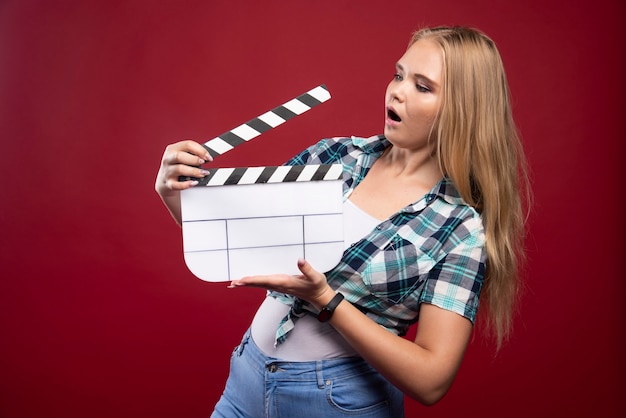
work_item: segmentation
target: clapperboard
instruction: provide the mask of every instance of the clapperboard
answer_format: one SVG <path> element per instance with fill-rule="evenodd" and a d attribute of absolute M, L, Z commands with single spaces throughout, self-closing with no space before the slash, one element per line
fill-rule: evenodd
<path fill-rule="evenodd" d="M 342 168 L 340 164 L 324 165 L 229 168 L 209 169 L 209 174 L 194 187 L 181 192 L 183 246 L 185 263 L 191 272 L 200 279 L 213 282 L 227 281 L 250 275 L 282 273 L 298 275 L 297 258 L 306 258 L 318 271 L 327 271 L 339 263 L 343 250 Z M 216 157 L 236 147 L 330 99 L 330 94 L 325 86 L 321 85 L 203 144 L 211 156 Z"/>

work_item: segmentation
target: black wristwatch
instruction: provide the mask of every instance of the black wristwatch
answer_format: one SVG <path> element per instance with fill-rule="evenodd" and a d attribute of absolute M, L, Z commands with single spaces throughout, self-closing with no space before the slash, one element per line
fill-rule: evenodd
<path fill-rule="evenodd" d="M 337 292 L 337 293 L 326 306 L 322 308 L 317 316 L 318 321 L 322 322 L 326 322 L 330 320 L 336 308 L 339 304 L 344 298 L 344 297 L 341 293 Z"/>

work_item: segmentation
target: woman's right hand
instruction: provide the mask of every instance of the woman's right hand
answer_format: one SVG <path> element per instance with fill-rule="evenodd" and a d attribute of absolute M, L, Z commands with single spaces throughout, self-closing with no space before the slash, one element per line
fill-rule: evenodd
<path fill-rule="evenodd" d="M 168 145 L 165 150 L 161 161 L 161 165 L 157 175 L 155 186 L 157 193 L 163 197 L 176 194 L 180 191 L 191 187 L 196 183 L 192 180 L 179 181 L 179 177 L 186 177 L 203 178 L 208 173 L 199 166 L 213 160 L 204 147 L 195 141 L 189 140 L 182 141 Z"/>
<path fill-rule="evenodd" d="M 204 147 L 198 143 L 192 140 L 184 140 L 182 141 L 168 145 L 165 149 L 155 183 L 155 189 L 174 218 L 177 223 L 181 224 L 180 205 L 180 191 L 187 189 L 198 183 L 194 179 L 188 180 L 180 181 L 180 176 L 184 177 L 203 178 L 209 173 L 200 166 L 213 160 Z"/>

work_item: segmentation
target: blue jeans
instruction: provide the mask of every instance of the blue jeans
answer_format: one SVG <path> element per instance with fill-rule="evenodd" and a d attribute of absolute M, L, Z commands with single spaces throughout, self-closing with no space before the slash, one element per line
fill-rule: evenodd
<path fill-rule="evenodd" d="M 254 343 L 248 330 L 240 344 L 234 351 L 231 358 L 230 371 L 224 392 L 215 407 L 212 418 L 233 418 L 237 417 L 254 418 L 326 418 L 350 416 L 364 418 L 404 418 L 404 394 L 387 381 L 361 358 L 355 357 L 303 362 L 288 362 L 265 356 Z"/>

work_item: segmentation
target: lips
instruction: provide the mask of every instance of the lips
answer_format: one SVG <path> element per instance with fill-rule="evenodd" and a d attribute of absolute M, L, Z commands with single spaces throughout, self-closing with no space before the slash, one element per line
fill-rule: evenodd
<path fill-rule="evenodd" d="M 401 122 L 401 118 L 400 117 L 391 106 L 387 107 L 387 119 L 394 122 Z"/>

